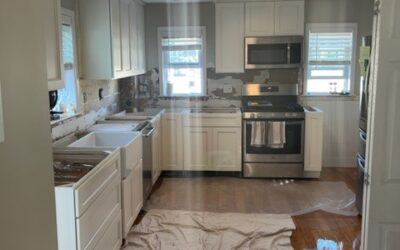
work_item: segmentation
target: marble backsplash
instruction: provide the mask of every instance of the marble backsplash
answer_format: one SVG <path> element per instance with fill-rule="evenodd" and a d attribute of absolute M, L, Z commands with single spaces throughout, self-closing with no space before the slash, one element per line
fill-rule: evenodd
<path fill-rule="evenodd" d="M 213 107 L 232 106 L 239 107 L 241 98 L 242 89 L 243 85 L 250 82 L 265 83 L 275 83 L 284 84 L 301 83 L 301 70 L 297 69 L 250 70 L 247 70 L 243 73 L 216 73 L 214 68 L 207 68 L 207 96 L 203 97 L 164 97 L 160 96 L 159 90 L 158 69 L 152 69 L 143 75 L 119 80 L 120 104 L 120 109 L 129 111 L 142 110 L 147 107 L 185 107 L 204 106 Z M 224 92 L 226 86 L 232 87 L 232 91 Z"/>
<path fill-rule="evenodd" d="M 79 95 L 79 109 L 82 114 L 59 122 L 51 126 L 52 139 L 56 140 L 76 131 L 81 131 L 85 130 L 94 124 L 98 120 L 109 114 L 111 114 L 119 111 L 119 97 L 118 80 L 80 80 L 79 83 L 80 88 Z M 101 92 L 101 96 L 100 98 L 99 92 Z"/>

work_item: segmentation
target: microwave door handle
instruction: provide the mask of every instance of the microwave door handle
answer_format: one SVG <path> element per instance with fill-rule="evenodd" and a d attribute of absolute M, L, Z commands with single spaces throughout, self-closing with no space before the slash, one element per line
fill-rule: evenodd
<path fill-rule="evenodd" d="M 288 52 L 287 57 L 287 63 L 290 64 L 291 62 L 291 45 L 292 44 L 288 43 L 287 48 L 287 54 Z"/>

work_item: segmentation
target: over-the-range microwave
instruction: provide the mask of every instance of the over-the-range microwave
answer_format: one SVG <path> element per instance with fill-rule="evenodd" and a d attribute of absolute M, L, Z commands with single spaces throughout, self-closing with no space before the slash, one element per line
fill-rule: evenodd
<path fill-rule="evenodd" d="M 303 36 L 276 36 L 272 37 L 245 37 L 245 69 L 262 69 L 285 68 L 298 68 L 302 66 Z"/>

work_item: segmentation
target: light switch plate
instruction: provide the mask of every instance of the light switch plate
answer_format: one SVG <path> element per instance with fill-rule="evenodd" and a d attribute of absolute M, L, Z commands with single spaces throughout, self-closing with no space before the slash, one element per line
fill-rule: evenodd
<path fill-rule="evenodd" d="M 0 142 L 1 144 L 4 140 L 4 127 L 3 116 L 2 99 L 1 82 L 0 80 Z"/>

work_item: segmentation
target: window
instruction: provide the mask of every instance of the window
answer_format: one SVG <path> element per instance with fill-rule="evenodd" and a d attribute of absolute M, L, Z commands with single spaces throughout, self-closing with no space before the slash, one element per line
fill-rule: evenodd
<path fill-rule="evenodd" d="M 75 35 L 74 16 L 74 12 L 64 9 L 62 11 L 62 39 L 63 49 L 64 71 L 64 77 L 65 87 L 58 90 L 58 102 L 54 110 L 64 112 L 64 116 L 72 115 L 75 114 L 78 108 L 77 93 L 78 93 L 76 65 L 76 56 Z"/>
<path fill-rule="evenodd" d="M 357 35 L 357 24 L 307 24 L 306 30 L 307 50 L 306 81 L 306 94 L 311 95 L 333 95 L 343 93 L 350 93 L 353 91 L 355 67 L 355 58 Z"/>
<path fill-rule="evenodd" d="M 205 27 L 171 27 L 165 28 L 163 27 L 158 29 L 159 47 L 159 53 L 161 90 L 162 96 L 204 96 L 206 93 L 206 88 L 205 84 L 206 80 L 205 61 Z"/>

